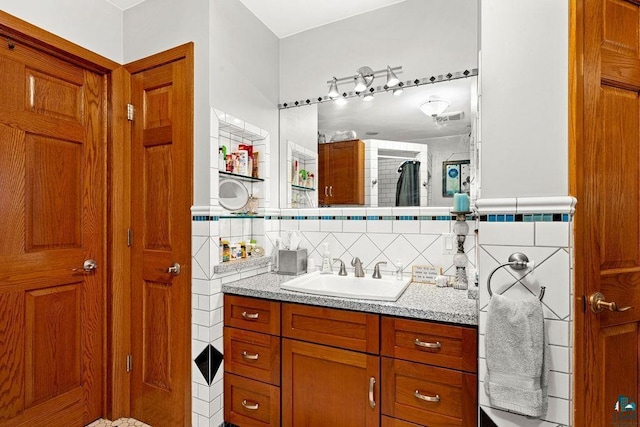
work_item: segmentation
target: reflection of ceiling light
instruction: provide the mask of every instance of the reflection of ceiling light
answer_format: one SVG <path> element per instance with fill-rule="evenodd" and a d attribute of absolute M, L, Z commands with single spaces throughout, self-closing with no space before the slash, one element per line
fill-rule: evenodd
<path fill-rule="evenodd" d="M 430 96 L 428 101 L 420 105 L 419 108 L 423 113 L 429 116 L 435 117 L 442 113 L 449 107 L 450 103 L 446 100 L 435 96 Z"/>
<path fill-rule="evenodd" d="M 393 94 L 395 96 L 400 96 L 403 92 L 403 88 L 404 84 L 401 82 L 399 82 L 397 87 L 395 89 L 394 87 Z"/>
<path fill-rule="evenodd" d="M 340 98 L 336 98 L 334 101 L 336 105 L 346 105 L 348 103 L 347 99 L 343 97 L 338 97 Z"/>
<path fill-rule="evenodd" d="M 338 97 L 341 94 L 338 92 L 337 83 L 337 78 L 334 76 L 329 89 L 328 96 L 332 98 Z"/>
<path fill-rule="evenodd" d="M 387 80 L 386 84 L 388 87 L 392 87 L 396 85 L 400 82 L 398 78 L 394 72 L 392 71 L 390 66 L 387 66 Z"/>

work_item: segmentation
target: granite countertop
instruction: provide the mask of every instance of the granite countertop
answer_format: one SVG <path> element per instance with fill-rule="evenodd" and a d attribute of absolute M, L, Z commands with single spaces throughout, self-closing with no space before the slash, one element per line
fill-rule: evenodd
<path fill-rule="evenodd" d="M 477 325 L 478 317 L 477 300 L 468 298 L 467 291 L 456 290 L 452 288 L 439 288 L 431 284 L 411 283 L 397 301 L 393 302 L 384 301 L 342 298 L 309 294 L 281 289 L 280 284 L 296 277 L 271 273 L 266 273 L 221 285 L 222 291 L 226 293 L 280 301 L 291 302 L 374 313 L 445 322 L 464 325 Z"/>

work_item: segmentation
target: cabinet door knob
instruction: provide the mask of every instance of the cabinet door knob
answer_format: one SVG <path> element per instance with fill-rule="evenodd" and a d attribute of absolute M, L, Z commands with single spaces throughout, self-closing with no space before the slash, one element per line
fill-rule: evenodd
<path fill-rule="evenodd" d="M 369 402 L 371 409 L 375 408 L 376 404 L 374 394 L 374 388 L 375 382 L 376 382 L 374 377 L 370 377 L 369 384 Z"/>
<path fill-rule="evenodd" d="M 424 342 L 416 338 L 414 342 L 415 345 L 420 347 L 433 349 L 437 349 L 441 348 L 441 343 L 439 342 L 432 343 L 430 342 Z"/>
<path fill-rule="evenodd" d="M 243 318 L 253 320 L 255 320 L 259 318 L 259 313 L 248 313 L 245 311 L 244 310 L 241 314 Z"/>
<path fill-rule="evenodd" d="M 440 396 L 436 394 L 435 396 L 430 396 L 424 395 L 419 392 L 419 390 L 415 390 L 414 395 L 417 398 L 424 401 L 431 402 L 439 402 L 440 400 Z"/>

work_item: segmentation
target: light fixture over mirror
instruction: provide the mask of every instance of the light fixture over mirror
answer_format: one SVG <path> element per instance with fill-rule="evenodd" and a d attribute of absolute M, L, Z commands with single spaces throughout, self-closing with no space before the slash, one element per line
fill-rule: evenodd
<path fill-rule="evenodd" d="M 392 67 L 388 65 L 385 69 L 378 70 L 374 71 L 370 66 L 363 66 L 358 69 L 354 76 L 350 76 L 338 78 L 334 76 L 333 79 L 326 82 L 330 85 L 328 95 L 331 98 L 335 98 L 339 96 L 338 83 L 342 83 L 350 81 L 354 81 L 354 86 L 353 90 L 357 93 L 361 93 L 371 86 L 376 76 L 381 76 L 386 75 L 387 80 L 385 86 L 388 89 L 392 88 L 400 83 L 400 81 L 396 75 L 402 72 L 402 66 Z"/>

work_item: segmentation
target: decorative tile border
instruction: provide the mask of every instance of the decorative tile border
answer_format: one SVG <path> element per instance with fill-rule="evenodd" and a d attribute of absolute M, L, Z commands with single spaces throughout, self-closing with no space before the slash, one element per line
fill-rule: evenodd
<path fill-rule="evenodd" d="M 439 216 L 421 215 L 403 215 L 399 216 L 387 215 L 380 216 L 372 215 L 339 216 L 339 215 L 310 216 L 294 215 L 296 216 L 278 215 L 269 215 L 264 218 L 270 220 L 332 220 L 355 221 L 385 221 L 389 220 L 394 221 L 456 221 L 456 215 L 443 215 Z M 467 215 L 466 220 L 474 220 L 474 215 Z"/>
<path fill-rule="evenodd" d="M 482 222 L 570 222 L 571 216 L 565 213 L 540 213 L 536 214 L 500 214 L 480 215 L 478 219 Z"/>
<path fill-rule="evenodd" d="M 425 221 L 456 221 L 456 215 L 440 215 L 436 216 L 422 215 L 414 215 L 398 216 L 388 215 L 378 216 L 374 215 L 348 216 L 330 215 L 320 216 L 312 215 L 308 216 L 304 215 L 267 215 L 253 218 L 263 218 L 266 220 L 290 220 L 301 221 L 310 220 L 315 221 L 322 220 L 333 221 L 337 220 L 348 221 Z M 498 214 L 480 215 L 476 217 L 483 222 L 569 222 L 572 215 L 564 213 L 548 213 L 522 214 L 502 213 Z M 191 221 L 221 221 L 221 216 L 203 215 L 193 215 Z M 466 220 L 470 221 L 475 219 L 476 215 L 467 215 Z M 247 218 L 252 219 L 251 217 L 237 217 L 241 219 Z"/>

